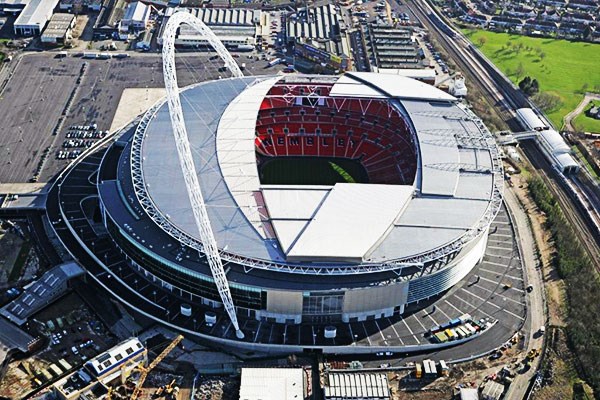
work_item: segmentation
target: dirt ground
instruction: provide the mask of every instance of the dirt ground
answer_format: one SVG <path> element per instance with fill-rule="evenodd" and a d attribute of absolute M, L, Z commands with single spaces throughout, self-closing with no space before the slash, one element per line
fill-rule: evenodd
<path fill-rule="evenodd" d="M 558 277 L 558 272 L 552 263 L 553 249 L 553 243 L 549 233 L 544 227 L 546 219 L 543 214 L 528 196 L 526 178 L 527 174 L 512 175 L 512 180 L 514 184 L 514 191 L 519 199 L 530 219 L 532 231 L 533 232 L 542 265 L 543 278 L 546 286 L 546 300 L 548 305 L 549 317 L 549 325 L 564 327 L 566 314 L 567 310 L 565 306 L 566 305 L 564 282 Z"/>

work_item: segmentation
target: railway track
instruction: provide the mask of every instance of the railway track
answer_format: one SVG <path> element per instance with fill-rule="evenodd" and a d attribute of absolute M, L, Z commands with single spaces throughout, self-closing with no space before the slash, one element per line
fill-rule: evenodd
<path fill-rule="evenodd" d="M 430 15 L 433 11 L 423 0 L 407 0 L 406 4 L 429 32 L 437 40 L 467 78 L 483 93 L 489 96 L 486 101 L 496 112 L 503 121 L 514 131 L 521 131 L 522 127 L 516 117 L 514 110 L 523 107 L 530 107 L 528 100 L 509 83 L 495 67 L 491 66 L 477 50 L 460 34 L 454 31 L 454 38 L 450 38 L 438 24 L 445 24 L 441 20 L 436 22 Z M 576 233 L 584 245 L 598 272 L 600 273 L 600 255 L 594 227 L 592 221 L 585 220 L 586 212 L 585 207 L 579 203 L 566 183 L 562 182 L 544 156 L 540 153 L 535 144 L 522 145 L 527 157 L 560 203 L 567 219 L 575 228 Z M 573 181 L 576 190 L 581 190 Z M 493 99 L 494 104 L 490 104 L 489 99 Z"/>

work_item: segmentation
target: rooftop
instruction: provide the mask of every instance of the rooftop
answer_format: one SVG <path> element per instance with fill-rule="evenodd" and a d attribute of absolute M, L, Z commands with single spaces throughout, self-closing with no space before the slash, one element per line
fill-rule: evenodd
<path fill-rule="evenodd" d="M 263 96 L 278 79 L 292 79 L 276 77 L 232 79 L 202 83 L 182 91 L 182 104 L 196 167 L 217 244 L 225 253 L 272 262 L 301 262 L 311 258 L 348 263 L 364 262 L 377 263 L 409 257 L 452 243 L 472 231 L 478 232 L 480 222 L 485 215 L 496 213 L 491 205 L 498 183 L 489 142 L 483 139 L 483 129 L 470 112 L 448 95 L 428 85 L 401 76 L 352 73 L 342 76 L 332 88 L 331 96 L 387 97 L 412 126 L 418 139 L 420 151 L 417 178 L 414 185 L 341 184 L 315 188 L 287 186 L 275 187 L 259 184 L 254 144 L 256 114 Z M 178 160 L 167 106 L 162 104 L 147 127 L 138 150 L 145 187 L 138 195 L 148 196 L 158 213 L 152 217 L 162 219 L 159 225 L 169 233 L 199 239 Z M 154 242 L 143 231 L 135 228 L 136 221 L 121 222 L 130 235 L 144 247 Z M 371 235 L 364 235 L 364 224 L 370 225 Z M 325 244 L 319 238 L 340 238 Z M 289 208 L 290 201 L 300 205 Z"/>

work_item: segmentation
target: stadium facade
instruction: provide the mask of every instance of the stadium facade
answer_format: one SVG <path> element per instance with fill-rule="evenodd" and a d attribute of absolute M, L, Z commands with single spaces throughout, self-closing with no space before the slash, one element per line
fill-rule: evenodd
<path fill-rule="evenodd" d="M 366 73 L 350 72 L 340 76 L 287 75 L 233 78 L 196 84 L 180 91 L 181 104 L 196 172 L 237 315 L 244 318 L 290 324 L 313 323 L 343 323 L 381 318 L 403 313 L 405 308 L 444 293 L 468 274 L 484 255 L 489 226 L 501 207 L 503 178 L 501 161 L 495 141 L 483 123 L 457 99 L 425 83 L 403 77 Z M 97 182 L 103 224 L 133 269 L 172 296 L 171 303 L 182 303 L 182 310 L 224 308 L 196 225 L 178 155 L 169 106 L 165 100 L 146 112 L 132 136 L 115 142 L 103 157 Z M 286 158 L 305 161 L 322 159 L 335 166 L 338 159 L 359 163 L 367 174 L 366 183 L 357 183 L 337 169 L 346 182 L 305 184 L 265 184 L 262 169 L 272 161 Z"/>

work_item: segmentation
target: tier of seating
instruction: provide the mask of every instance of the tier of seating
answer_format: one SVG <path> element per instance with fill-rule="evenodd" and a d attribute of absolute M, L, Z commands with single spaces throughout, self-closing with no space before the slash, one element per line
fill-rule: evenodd
<path fill-rule="evenodd" d="M 294 105 L 300 101 L 293 98 L 272 97 L 264 100 L 258 115 L 256 130 L 256 149 L 259 154 L 270 157 L 291 156 L 334 157 L 354 159 L 360 161 L 367 171 L 371 183 L 398 184 L 412 183 L 416 169 L 416 158 L 414 146 L 404 120 L 387 102 L 379 100 L 338 99 L 322 98 L 319 105 Z"/>

